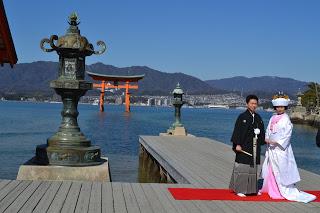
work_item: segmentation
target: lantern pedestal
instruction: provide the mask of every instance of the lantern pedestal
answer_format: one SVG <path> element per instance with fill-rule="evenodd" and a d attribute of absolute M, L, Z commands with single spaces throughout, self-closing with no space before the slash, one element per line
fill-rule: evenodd
<path fill-rule="evenodd" d="M 177 136 L 187 136 L 187 132 L 185 128 L 183 126 L 181 127 L 175 127 L 175 129 L 168 129 L 167 134 Z"/>
<path fill-rule="evenodd" d="M 42 166 L 34 163 L 35 159 L 31 159 L 23 165 L 20 166 L 17 177 L 17 180 L 52 180 L 57 181 L 62 180 L 85 181 L 111 182 L 111 178 L 110 173 L 108 159 L 106 158 L 102 158 L 102 164 L 94 166 L 83 166 L 79 167 L 61 166 L 44 165 Z"/>

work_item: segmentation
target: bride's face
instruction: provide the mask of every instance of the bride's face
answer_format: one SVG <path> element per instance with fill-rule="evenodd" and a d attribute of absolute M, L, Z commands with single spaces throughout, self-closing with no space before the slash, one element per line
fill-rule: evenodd
<path fill-rule="evenodd" d="M 276 109 L 277 114 L 281 114 L 285 112 L 285 107 L 283 106 L 277 106 Z"/>

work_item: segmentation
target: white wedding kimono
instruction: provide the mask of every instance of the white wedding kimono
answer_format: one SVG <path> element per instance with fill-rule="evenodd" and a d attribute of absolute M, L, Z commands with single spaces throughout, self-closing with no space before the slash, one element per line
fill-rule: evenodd
<path fill-rule="evenodd" d="M 277 142 L 277 144 L 273 145 L 268 145 L 265 156 L 265 159 L 262 168 L 262 176 L 265 180 L 268 175 L 268 167 L 270 163 L 279 191 L 282 196 L 288 200 L 289 200 L 307 203 L 317 198 L 315 196 L 298 190 L 294 184 L 300 181 L 300 177 L 299 173 L 293 153 L 290 141 L 291 136 L 292 132 L 293 126 L 288 115 L 284 113 L 278 122 L 272 125 L 272 131 L 270 128 L 272 117 L 270 120 L 266 132 L 265 139 Z"/>

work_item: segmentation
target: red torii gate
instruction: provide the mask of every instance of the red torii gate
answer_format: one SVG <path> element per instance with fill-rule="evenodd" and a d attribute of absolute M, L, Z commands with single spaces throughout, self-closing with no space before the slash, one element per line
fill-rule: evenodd
<path fill-rule="evenodd" d="M 143 79 L 144 75 L 125 76 L 117 75 L 109 75 L 97 73 L 95 73 L 87 71 L 87 73 L 92 79 L 97 81 L 101 81 L 101 83 L 94 83 L 92 88 L 96 88 L 101 89 L 100 92 L 100 98 L 99 102 L 100 110 L 102 113 L 104 110 L 104 101 L 105 89 L 126 89 L 125 98 L 125 110 L 126 112 L 130 112 L 130 94 L 129 89 L 138 89 L 138 84 L 137 84 L 139 80 Z M 119 82 L 124 82 L 124 84 L 119 84 Z M 136 83 L 134 84 L 129 84 L 131 83 Z"/>

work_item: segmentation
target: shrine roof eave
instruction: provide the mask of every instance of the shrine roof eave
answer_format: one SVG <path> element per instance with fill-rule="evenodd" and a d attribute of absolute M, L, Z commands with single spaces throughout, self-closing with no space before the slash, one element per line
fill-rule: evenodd
<path fill-rule="evenodd" d="M 13 41 L 12 39 L 10 30 L 5 12 L 5 9 L 2 0 L 0 0 L 0 48 L 0 65 L 2 65 L 6 63 L 8 63 L 12 66 L 17 63 L 18 60 L 17 57 Z"/>
<path fill-rule="evenodd" d="M 144 74 L 140 75 L 134 75 L 128 76 L 130 75 L 113 75 L 103 74 L 86 71 L 86 72 L 93 80 L 108 81 L 114 81 L 125 82 L 127 81 L 132 82 L 136 82 L 144 78 L 145 75 Z"/>

